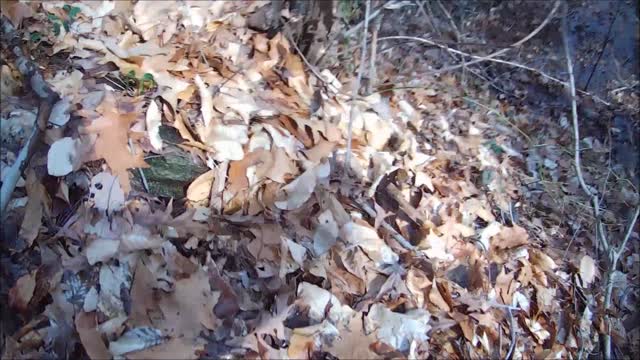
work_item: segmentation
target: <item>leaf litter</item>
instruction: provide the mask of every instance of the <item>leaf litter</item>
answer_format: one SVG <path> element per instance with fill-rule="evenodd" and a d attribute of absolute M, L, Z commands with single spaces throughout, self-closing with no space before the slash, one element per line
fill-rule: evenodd
<path fill-rule="evenodd" d="M 456 90 L 377 93 L 354 101 L 346 89 L 349 76 L 322 69 L 322 81 L 313 76 L 282 32 L 269 37 L 248 27 L 248 18 L 260 9 L 261 3 L 213 2 L 116 3 L 107 1 L 78 4 L 77 20 L 62 34 L 42 34 L 78 71 L 46 69 L 46 80 L 66 102 L 56 111 L 54 126 L 63 130 L 46 153 L 37 155 L 25 177 L 26 204 L 15 208 L 23 218 L 18 234 L 25 244 L 11 252 L 38 247 L 43 263 L 12 280 L 7 304 L 22 315 L 21 325 L 3 333 L 3 358 L 33 358 L 50 350 L 61 359 L 85 354 L 90 358 L 200 358 L 205 357 L 290 358 L 505 357 L 511 346 L 515 357 L 566 357 L 576 352 L 580 341 L 588 349 L 595 334 L 589 306 L 580 316 L 564 305 L 576 290 L 586 291 L 599 275 L 596 261 L 586 253 L 575 262 L 542 248 L 543 240 L 558 236 L 555 226 L 540 226 L 541 218 L 514 218 L 514 207 L 523 208 L 519 188 L 528 176 L 510 129 L 498 125 L 499 119 L 453 97 Z M 184 199 L 162 199 L 133 186 L 134 170 L 147 168 L 146 156 L 166 156 L 169 146 L 176 146 L 204 162 L 209 168 L 184 188 Z M 43 9 L 63 16 L 63 2 L 11 4 L 8 15 L 14 25 L 45 21 Z M 104 65 L 116 66 L 106 73 L 152 78 L 156 86 L 145 94 L 119 89 L 105 78 Z M 561 159 L 543 147 L 537 159 L 549 172 L 564 167 Z M 348 122 L 353 107 L 353 164 L 344 165 Z M 161 136 L 162 126 L 174 127 L 184 142 L 175 145 Z M 67 190 L 56 198 L 58 186 Z"/>

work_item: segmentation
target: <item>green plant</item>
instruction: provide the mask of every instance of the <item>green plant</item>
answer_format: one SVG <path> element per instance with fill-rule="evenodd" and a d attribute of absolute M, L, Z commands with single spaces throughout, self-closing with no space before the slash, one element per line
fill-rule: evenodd
<path fill-rule="evenodd" d="M 63 10 L 66 15 L 62 19 L 55 14 L 49 13 L 47 15 L 48 20 L 52 23 L 53 27 L 53 31 L 55 36 L 59 36 L 62 26 L 67 32 L 70 30 L 70 26 L 75 20 L 77 16 L 81 11 L 81 8 L 73 6 L 68 5 L 64 5 Z"/>
<path fill-rule="evenodd" d="M 339 0 L 338 5 L 338 16 L 340 17 L 348 24 L 359 17 L 362 11 L 360 10 L 362 3 L 360 0 Z"/>
<path fill-rule="evenodd" d="M 155 87 L 156 83 L 154 79 L 152 74 L 148 73 L 143 74 L 142 78 L 137 78 L 134 70 L 130 70 L 123 78 L 123 79 L 128 87 L 137 88 L 139 95 Z"/>

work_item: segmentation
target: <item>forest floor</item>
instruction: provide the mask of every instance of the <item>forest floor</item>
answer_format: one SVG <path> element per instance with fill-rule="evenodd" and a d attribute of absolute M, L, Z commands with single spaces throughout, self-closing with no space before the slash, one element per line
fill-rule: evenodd
<path fill-rule="evenodd" d="M 98 359 L 197 358 L 532 358 L 639 357 L 640 327 L 637 304 L 640 297 L 639 181 L 638 4 L 632 1 L 478 2 L 457 3 L 430 1 L 337 1 L 332 22 L 298 15 L 294 1 L 279 9 L 269 2 L 2 2 L 1 101 L 2 238 L 0 244 L 0 351 L 2 358 Z M 315 41 L 305 42 L 310 30 Z"/>

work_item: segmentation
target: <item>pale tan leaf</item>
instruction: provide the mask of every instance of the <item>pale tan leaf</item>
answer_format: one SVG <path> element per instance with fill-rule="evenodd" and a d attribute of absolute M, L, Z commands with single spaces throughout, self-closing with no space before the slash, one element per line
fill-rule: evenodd
<path fill-rule="evenodd" d="M 27 194 L 29 198 L 25 210 L 25 214 L 21 225 L 19 235 L 26 243 L 30 247 L 39 234 L 42 221 L 42 217 L 45 210 L 44 207 L 47 202 L 47 195 L 46 190 L 42 184 L 38 180 L 35 173 L 31 168 L 27 172 L 26 186 Z"/>
<path fill-rule="evenodd" d="M 197 177 L 189 186 L 187 190 L 187 198 L 192 201 L 196 202 L 204 200 L 209 198 L 215 174 L 215 170 L 210 170 Z"/>

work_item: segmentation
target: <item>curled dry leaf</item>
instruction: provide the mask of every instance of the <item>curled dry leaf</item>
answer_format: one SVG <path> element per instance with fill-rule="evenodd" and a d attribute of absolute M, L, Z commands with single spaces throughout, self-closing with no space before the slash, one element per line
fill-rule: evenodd
<path fill-rule="evenodd" d="M 197 202 L 202 201 L 209 198 L 210 195 L 215 174 L 215 170 L 210 170 L 205 173 L 197 177 L 189 186 L 187 190 L 187 198 L 192 201 Z"/>

